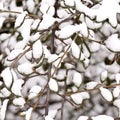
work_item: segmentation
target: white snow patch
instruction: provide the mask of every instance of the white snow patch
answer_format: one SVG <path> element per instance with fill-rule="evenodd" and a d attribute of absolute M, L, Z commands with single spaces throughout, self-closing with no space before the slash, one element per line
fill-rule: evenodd
<path fill-rule="evenodd" d="M 113 103 L 120 111 L 120 99 L 116 99 Z"/>
<path fill-rule="evenodd" d="M 71 45 L 71 51 L 73 56 L 78 59 L 80 55 L 80 49 L 77 44 L 73 41 Z"/>
<path fill-rule="evenodd" d="M 77 104 L 82 104 L 83 100 L 88 99 L 90 98 L 89 94 L 86 92 L 82 92 L 80 93 L 76 93 L 71 95 L 72 100 Z"/>
<path fill-rule="evenodd" d="M 106 47 L 112 51 L 116 52 L 120 52 L 120 39 L 118 39 L 118 34 L 113 34 L 109 37 L 108 38 L 105 42 L 106 46 Z"/>
<path fill-rule="evenodd" d="M 97 82 L 91 81 L 93 82 L 88 82 L 86 85 L 86 89 L 89 90 L 90 89 L 94 89 L 98 84 L 98 82 Z"/>
<path fill-rule="evenodd" d="M 76 72 L 74 72 L 73 79 L 73 83 L 78 87 L 81 85 L 82 81 L 82 75 L 80 73 Z"/>
<path fill-rule="evenodd" d="M 113 100 L 113 98 L 112 94 L 108 89 L 101 87 L 100 86 L 100 90 L 101 94 L 105 100 L 109 101 L 109 102 Z"/>
<path fill-rule="evenodd" d="M 55 79 L 51 78 L 49 82 L 49 86 L 50 90 L 57 92 L 58 90 L 58 84 Z"/>
<path fill-rule="evenodd" d="M 24 98 L 22 97 L 17 97 L 19 98 L 16 98 L 13 100 L 13 104 L 17 106 L 22 106 L 20 107 L 24 106 L 25 102 Z"/>
<path fill-rule="evenodd" d="M 76 120 L 88 120 L 88 116 L 81 116 Z"/>
<path fill-rule="evenodd" d="M 107 79 L 108 73 L 108 72 L 106 70 L 102 72 L 100 76 L 101 78 L 101 80 L 102 82 L 105 81 L 106 77 Z"/>
<path fill-rule="evenodd" d="M 0 113 L 0 118 L 1 120 L 5 120 L 6 113 L 7 107 L 9 100 L 10 99 L 5 99 L 3 102 Z"/>
<path fill-rule="evenodd" d="M 11 93 L 8 89 L 4 87 L 4 88 L 0 90 L 0 97 L 3 98 L 8 97 L 12 94 Z"/>
<path fill-rule="evenodd" d="M 120 90 L 119 86 L 116 86 L 113 90 L 113 95 L 116 99 L 120 94 Z"/>
<path fill-rule="evenodd" d="M 1 77 L 3 77 L 3 80 L 7 88 L 8 86 L 8 89 L 11 85 L 13 80 L 11 71 L 9 67 L 8 67 L 4 69 L 1 74 Z"/>
<path fill-rule="evenodd" d="M 31 118 L 31 116 L 33 109 L 31 106 L 28 110 L 27 112 L 26 110 L 26 114 L 25 118 L 26 120 L 30 120 Z"/>
<path fill-rule="evenodd" d="M 24 80 L 20 79 L 19 79 L 15 81 L 14 80 L 11 90 L 15 95 L 19 96 L 23 95 L 21 93 L 22 85 L 24 82 Z"/>
<path fill-rule="evenodd" d="M 41 88 L 39 85 L 36 85 L 32 87 L 29 92 L 28 98 L 31 99 L 36 98 L 34 97 L 38 96 L 39 92 L 40 94 Z"/>
<path fill-rule="evenodd" d="M 93 120 L 113 120 L 115 119 L 110 116 L 104 115 L 99 115 L 95 117 L 92 117 Z"/>

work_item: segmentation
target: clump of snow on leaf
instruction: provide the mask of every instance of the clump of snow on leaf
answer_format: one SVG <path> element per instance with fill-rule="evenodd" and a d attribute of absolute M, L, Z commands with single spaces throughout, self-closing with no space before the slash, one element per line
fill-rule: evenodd
<path fill-rule="evenodd" d="M 86 85 L 86 89 L 89 90 L 90 89 L 94 89 L 98 84 L 98 82 L 97 82 L 91 81 L 93 82 L 88 82 Z"/>
<path fill-rule="evenodd" d="M 113 90 L 113 95 L 116 99 L 120 94 L 120 90 L 119 86 L 116 86 Z"/>
<path fill-rule="evenodd" d="M 3 102 L 0 113 L 0 116 L 1 120 L 5 120 L 6 113 L 7 107 L 9 100 L 10 99 L 5 99 Z"/>
<path fill-rule="evenodd" d="M 24 106 L 25 102 L 25 101 L 23 97 L 17 97 L 19 98 L 15 98 L 13 101 L 13 104 L 17 106 Z"/>
<path fill-rule="evenodd" d="M 15 28 L 17 28 L 21 26 L 24 21 L 25 17 L 27 14 L 26 10 L 25 12 L 24 12 L 18 16 L 15 22 Z"/>
<path fill-rule="evenodd" d="M 88 120 L 88 116 L 81 116 L 76 120 Z"/>
<path fill-rule="evenodd" d="M 33 67 L 34 65 L 28 62 L 26 62 L 24 63 L 19 65 L 18 68 L 18 72 L 24 75 L 29 75 L 29 74 L 33 73 Z"/>
<path fill-rule="evenodd" d="M 76 72 L 74 72 L 73 79 L 73 83 L 78 87 L 81 85 L 82 81 L 82 75 L 80 73 Z"/>
<path fill-rule="evenodd" d="M 8 89 L 11 85 L 13 80 L 12 81 L 13 77 L 12 79 L 12 74 L 9 67 L 8 67 L 4 69 L 1 74 L 1 77 L 3 77 L 3 80 L 7 88 L 8 86 Z"/>
<path fill-rule="evenodd" d="M 105 81 L 106 77 L 107 79 L 108 73 L 107 71 L 104 71 L 102 72 L 100 78 L 101 76 L 101 80 L 102 82 Z"/>
<path fill-rule="evenodd" d="M 109 102 L 113 100 L 113 98 L 112 94 L 108 89 L 101 87 L 100 90 L 101 94 L 105 100 L 109 101 Z"/>
<path fill-rule="evenodd" d="M 22 84 L 24 83 L 24 80 L 20 79 L 17 79 L 19 80 L 14 81 L 11 89 L 14 94 L 18 96 L 22 96 L 21 95 Z"/>
<path fill-rule="evenodd" d="M 82 104 L 83 100 L 88 99 L 90 98 L 89 94 L 86 92 L 82 92 L 80 93 L 76 93 L 71 95 L 72 100 L 77 104 Z"/>
<path fill-rule="evenodd" d="M 36 85 L 32 87 L 29 92 L 28 98 L 31 99 L 35 98 L 40 92 L 41 91 L 41 87 L 38 85 Z"/>
<path fill-rule="evenodd" d="M 95 117 L 92 117 L 92 120 L 113 120 L 115 119 L 110 116 L 106 115 L 99 115 Z"/>
<path fill-rule="evenodd" d="M 118 38 L 118 34 L 113 34 L 109 37 L 108 38 L 105 42 L 106 46 L 106 47 L 112 51 L 116 52 L 120 52 L 120 39 Z"/>
<path fill-rule="evenodd" d="M 51 78 L 49 82 L 49 86 L 50 90 L 57 92 L 58 90 L 58 84 L 55 79 Z"/>

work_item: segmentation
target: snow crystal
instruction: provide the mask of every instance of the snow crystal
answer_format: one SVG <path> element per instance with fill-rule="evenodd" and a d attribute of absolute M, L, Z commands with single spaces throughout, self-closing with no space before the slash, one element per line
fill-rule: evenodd
<path fill-rule="evenodd" d="M 15 22 L 15 28 L 17 28 L 21 26 L 24 20 L 26 15 L 27 15 L 27 12 L 26 11 L 24 12 L 18 16 Z"/>
<path fill-rule="evenodd" d="M 22 97 L 17 97 L 19 98 L 15 98 L 13 101 L 13 104 L 16 105 L 20 106 L 24 106 L 25 102 L 24 98 Z"/>
<path fill-rule="evenodd" d="M 89 99 L 90 98 L 89 94 L 86 92 L 82 92 L 80 93 L 76 93 L 71 95 L 72 100 L 77 104 L 80 104 L 84 101 L 82 100 Z"/>
<path fill-rule="evenodd" d="M 105 42 L 106 45 L 108 49 L 110 49 L 112 51 L 116 52 L 120 52 L 120 39 L 118 39 L 118 34 L 113 34 L 109 37 L 108 38 Z"/>
<path fill-rule="evenodd" d="M 11 89 L 14 94 L 18 96 L 22 96 L 21 95 L 22 84 L 24 83 L 24 80 L 20 79 L 17 79 L 19 80 L 14 81 Z"/>
<path fill-rule="evenodd" d="M 108 72 L 106 70 L 102 72 L 100 77 L 101 77 L 102 82 L 107 78 L 108 74 Z"/>
<path fill-rule="evenodd" d="M 14 49 L 16 50 L 11 50 L 13 51 L 9 54 L 7 59 L 11 61 L 12 60 L 13 60 L 18 57 L 22 52 L 23 54 L 23 50 L 21 49 Z"/>
<path fill-rule="evenodd" d="M 73 56 L 78 59 L 80 55 L 80 49 L 77 44 L 73 41 L 71 45 L 71 49 L 72 53 Z"/>
<path fill-rule="evenodd" d="M 95 117 L 92 117 L 93 120 L 113 120 L 115 119 L 110 116 L 104 115 L 99 115 Z"/>
<path fill-rule="evenodd" d="M 31 99 L 32 99 L 38 95 L 41 90 L 41 87 L 37 85 L 36 85 L 32 87 L 29 92 L 28 98 Z"/>
<path fill-rule="evenodd" d="M 43 52 L 42 44 L 40 40 L 38 40 L 33 44 L 32 49 L 32 51 L 34 59 L 36 59 L 37 60 L 38 59 L 39 61 L 42 56 Z"/>
<path fill-rule="evenodd" d="M 28 75 L 32 73 L 33 71 L 33 67 L 34 65 L 28 62 L 26 62 L 18 66 L 18 69 L 19 73 L 23 74 L 24 75 Z"/>
<path fill-rule="evenodd" d="M 52 77 L 49 82 L 49 88 L 53 91 L 57 92 L 58 90 L 58 83 L 56 81 L 56 79 L 55 81 Z"/>
<path fill-rule="evenodd" d="M 86 89 L 89 90 L 90 89 L 94 89 L 98 84 L 98 82 L 97 82 L 91 81 L 93 82 L 88 82 L 86 85 Z"/>
<path fill-rule="evenodd" d="M 112 94 L 108 89 L 101 87 L 100 90 L 101 94 L 105 100 L 109 101 L 109 102 L 113 100 L 113 98 Z"/>
<path fill-rule="evenodd" d="M 5 99 L 3 102 L 3 104 L 1 108 L 0 114 L 0 118 L 1 120 L 5 120 L 6 113 L 7 105 L 9 101 L 9 99 Z"/>
<path fill-rule="evenodd" d="M 9 67 L 8 67 L 4 69 L 1 74 L 1 77 L 3 77 L 3 80 L 7 88 L 8 86 L 8 89 L 11 85 L 13 80 L 12 75 L 12 74 Z"/>
<path fill-rule="evenodd" d="M 81 116 L 76 120 L 88 120 L 88 116 Z"/>
<path fill-rule="evenodd" d="M 81 85 L 82 81 L 82 77 L 80 73 L 76 72 L 75 72 L 73 76 L 73 83 L 78 87 Z"/>

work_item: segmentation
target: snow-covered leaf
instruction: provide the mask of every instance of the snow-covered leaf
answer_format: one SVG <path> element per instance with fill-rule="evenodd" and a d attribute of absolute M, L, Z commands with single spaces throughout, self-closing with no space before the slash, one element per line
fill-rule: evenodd
<path fill-rule="evenodd" d="M 52 117 L 50 118 L 55 118 L 55 117 L 57 113 L 57 109 L 50 109 L 48 113 L 48 116 Z"/>
<path fill-rule="evenodd" d="M 52 116 L 47 115 L 46 117 L 45 115 L 45 120 L 54 120 L 54 119 L 50 117 Z"/>
<path fill-rule="evenodd" d="M 28 62 L 26 62 L 18 66 L 18 72 L 22 74 L 23 75 L 28 75 L 32 73 L 33 73 L 33 67 L 34 65 Z"/>
<path fill-rule="evenodd" d="M 110 116 L 106 115 L 99 115 L 95 117 L 92 117 L 92 120 L 113 120 L 115 119 Z"/>
<path fill-rule="evenodd" d="M 51 78 L 49 82 L 49 86 L 50 90 L 57 92 L 58 90 L 58 84 L 55 79 Z"/>
<path fill-rule="evenodd" d="M 120 111 L 120 99 L 116 99 L 113 103 L 117 108 L 119 108 Z"/>
<path fill-rule="evenodd" d="M 80 49 L 77 44 L 73 41 L 71 45 L 71 51 L 73 56 L 78 59 L 80 55 Z"/>
<path fill-rule="evenodd" d="M 120 73 L 117 73 L 115 76 L 116 83 L 119 84 L 120 84 Z"/>
<path fill-rule="evenodd" d="M 116 99 L 120 94 L 120 90 L 119 86 L 116 86 L 113 91 L 113 95 Z"/>
<path fill-rule="evenodd" d="M 80 73 L 76 72 L 74 72 L 73 79 L 73 83 L 78 87 L 81 85 L 82 81 L 82 77 Z"/>
<path fill-rule="evenodd" d="M 4 89 L 3 87 L 0 91 L 0 97 L 3 98 L 8 97 L 12 94 L 11 93 L 8 89 L 4 87 Z"/>
<path fill-rule="evenodd" d="M 102 72 L 100 76 L 101 77 L 101 81 L 104 82 L 108 76 L 108 72 L 106 70 Z"/>
<path fill-rule="evenodd" d="M 5 120 L 6 113 L 7 107 L 9 100 L 10 99 L 5 99 L 3 102 L 0 113 L 0 118 L 1 120 Z"/>
<path fill-rule="evenodd" d="M 14 80 L 11 90 L 15 95 L 20 96 L 21 96 L 21 93 L 22 85 L 24 82 L 24 80 L 20 79 L 19 79 L 15 81 Z"/>
<path fill-rule="evenodd" d="M 81 116 L 76 120 L 88 120 L 88 116 Z"/>
<path fill-rule="evenodd" d="M 11 85 L 13 80 L 11 71 L 9 67 L 8 67 L 4 69 L 1 74 L 1 77 L 3 77 L 3 80 L 7 88 L 8 86 L 8 89 Z"/>
<path fill-rule="evenodd" d="M 9 54 L 7 59 L 10 61 L 14 60 L 16 58 L 22 53 L 25 52 L 21 49 L 13 49 L 15 50 L 11 50 L 13 51 Z"/>
<path fill-rule="evenodd" d="M 106 47 L 112 51 L 116 52 L 120 52 L 120 39 L 118 38 L 118 34 L 111 34 L 113 35 L 109 36 L 107 40 L 105 41 Z"/>
<path fill-rule="evenodd" d="M 108 89 L 101 87 L 100 90 L 101 94 L 105 100 L 109 101 L 109 102 L 113 100 L 113 98 L 112 94 Z"/>
<path fill-rule="evenodd" d="M 82 104 L 83 100 L 88 99 L 90 98 L 89 94 L 86 92 L 82 92 L 80 93 L 76 93 L 71 95 L 72 100 L 77 104 Z"/>
<path fill-rule="evenodd" d="M 26 120 L 30 120 L 33 109 L 31 106 L 28 110 L 27 112 L 26 110 L 26 114 L 25 118 Z"/>
<path fill-rule="evenodd" d="M 51 54 L 48 59 L 48 63 L 50 63 L 58 59 L 58 55 L 54 54 Z"/>
<path fill-rule="evenodd" d="M 43 53 L 43 51 L 42 44 L 40 40 L 38 40 L 33 44 L 32 49 L 32 51 L 34 59 L 35 59 L 38 63 L 41 58 Z"/>
<path fill-rule="evenodd" d="M 24 12 L 18 16 L 15 22 L 15 28 L 17 28 L 21 26 L 24 21 L 25 18 L 27 14 L 26 10 L 25 12 Z"/>
<path fill-rule="evenodd" d="M 13 101 L 13 104 L 17 106 L 24 106 L 25 102 L 25 101 L 23 97 L 17 97 L 19 98 L 15 98 Z"/>
<path fill-rule="evenodd" d="M 72 7 L 75 5 L 74 0 L 65 0 L 65 4 L 69 6 L 73 6 Z"/>
<path fill-rule="evenodd" d="M 94 89 L 98 84 L 98 82 L 97 82 L 91 81 L 93 82 L 88 82 L 86 85 L 86 89 L 89 90 L 90 89 Z"/>
<path fill-rule="evenodd" d="M 41 87 L 38 85 L 36 85 L 32 87 L 29 92 L 28 98 L 31 99 L 35 98 L 39 93 L 41 91 Z"/>

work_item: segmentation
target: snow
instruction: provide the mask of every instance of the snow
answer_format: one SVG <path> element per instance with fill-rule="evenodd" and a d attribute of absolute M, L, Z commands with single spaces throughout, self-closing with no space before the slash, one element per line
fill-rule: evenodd
<path fill-rule="evenodd" d="M 62 27 L 60 31 L 56 31 L 56 35 L 60 38 L 63 39 L 67 39 L 68 38 L 75 33 L 77 32 L 81 33 L 79 34 L 82 35 L 86 37 L 88 36 L 88 30 L 85 22 L 82 23 L 78 25 L 69 25 L 63 27 L 63 29 Z"/>
<path fill-rule="evenodd" d="M 116 99 L 113 103 L 120 111 L 120 99 Z"/>
<path fill-rule="evenodd" d="M 22 85 L 24 82 L 24 80 L 20 79 L 19 79 L 15 81 L 14 80 L 11 90 L 15 95 L 19 96 L 23 95 L 21 93 Z"/>
<path fill-rule="evenodd" d="M 82 75 L 80 73 L 76 72 L 74 72 L 73 78 L 73 82 L 77 87 L 81 87 L 80 86 L 82 82 Z"/>
<path fill-rule="evenodd" d="M 27 7 L 29 11 L 29 12 L 33 12 L 35 7 L 35 3 L 34 0 L 28 0 L 26 3 Z"/>
<path fill-rule="evenodd" d="M 31 118 L 31 116 L 33 109 L 31 106 L 28 110 L 27 112 L 26 110 L 26 113 L 25 120 L 30 120 Z"/>
<path fill-rule="evenodd" d="M 46 117 L 45 115 L 45 120 L 54 120 L 54 119 L 50 117 L 52 116 L 47 115 Z"/>
<path fill-rule="evenodd" d="M 116 73 L 118 74 L 115 74 L 115 79 L 117 84 L 120 84 L 120 73 Z"/>
<path fill-rule="evenodd" d="M 92 117 L 93 120 L 113 120 L 115 119 L 110 116 L 104 115 L 99 115 L 95 117 Z"/>
<path fill-rule="evenodd" d="M 120 94 L 120 90 L 119 86 L 116 86 L 113 90 L 113 97 L 117 98 Z"/>
<path fill-rule="evenodd" d="M 26 62 L 24 63 L 19 65 L 18 68 L 18 72 L 24 75 L 29 75 L 29 74 L 33 73 L 33 67 L 34 65 L 28 62 Z"/>
<path fill-rule="evenodd" d="M 3 98 L 9 97 L 11 94 L 11 93 L 8 89 L 4 87 L 4 89 L 3 87 L 0 91 L 0 97 Z"/>
<path fill-rule="evenodd" d="M 49 15 L 45 14 L 43 15 L 43 19 L 40 24 L 38 28 L 38 30 L 42 30 L 47 29 L 51 26 L 53 25 L 56 20 L 56 19 Z"/>
<path fill-rule="evenodd" d="M 111 34 L 113 35 L 109 36 L 107 40 L 105 41 L 106 47 L 112 51 L 116 52 L 120 52 L 120 39 L 118 38 L 118 34 Z"/>
<path fill-rule="evenodd" d="M 14 49 L 16 50 L 11 50 L 13 51 L 9 54 L 7 59 L 9 60 L 7 61 L 11 61 L 18 57 L 20 54 L 24 52 L 22 49 Z"/>
<path fill-rule="evenodd" d="M 54 16 L 55 12 L 55 8 L 52 6 L 50 6 L 48 11 L 47 12 L 48 15 L 53 16 Z"/>
<path fill-rule="evenodd" d="M 24 21 L 25 17 L 27 14 L 26 10 L 25 12 L 24 12 L 18 16 L 15 22 L 15 28 L 17 28 L 21 26 Z"/>
<path fill-rule="evenodd" d="M 102 82 L 104 82 L 106 79 L 108 75 L 108 72 L 106 70 L 102 72 L 100 76 Z"/>
<path fill-rule="evenodd" d="M 103 98 L 109 102 L 113 100 L 113 98 L 112 94 L 108 89 L 101 87 L 100 86 L 100 90 L 102 97 L 103 95 Z"/>
<path fill-rule="evenodd" d="M 40 92 L 42 88 L 38 85 L 36 85 L 32 87 L 29 92 L 28 99 L 32 99 L 36 97 L 36 95 L 37 97 Z"/>
<path fill-rule="evenodd" d="M 86 89 L 88 89 L 86 90 L 93 89 L 98 85 L 98 82 L 92 81 L 90 83 L 89 81 L 86 85 Z"/>
<path fill-rule="evenodd" d="M 1 23 L 0 21 L 0 29 L 1 29 L 5 20 L 5 17 L 2 17 L 1 15 L 0 19 Z"/>
<path fill-rule="evenodd" d="M 113 0 L 109 0 L 109 4 L 108 6 L 108 1 L 107 0 L 103 0 L 101 7 L 97 10 L 96 11 L 96 15 L 97 13 L 96 18 L 98 22 L 108 19 L 109 21 L 112 25 L 114 28 L 117 24 L 117 20 L 116 15 L 118 13 L 120 13 L 119 8 L 120 10 L 120 7 L 118 3 L 116 2 L 118 1 Z"/>
<path fill-rule="evenodd" d="M 50 109 L 48 113 L 48 116 L 52 118 L 56 118 L 55 117 L 57 113 L 57 109 Z"/>
<path fill-rule="evenodd" d="M 50 77 L 49 86 L 50 90 L 57 92 L 58 90 L 58 84 L 55 79 L 51 78 Z"/>
<path fill-rule="evenodd" d="M 73 41 L 71 45 L 71 51 L 73 56 L 78 59 L 80 55 L 80 49 L 77 44 Z"/>
<path fill-rule="evenodd" d="M 13 100 L 13 104 L 17 106 L 22 106 L 20 107 L 24 106 L 25 102 L 24 98 L 22 97 L 17 97 L 19 98 L 16 98 Z"/>
<path fill-rule="evenodd" d="M 40 40 L 38 40 L 33 44 L 32 48 L 33 58 L 36 60 L 40 60 L 42 56 L 43 52 L 42 44 Z"/>
<path fill-rule="evenodd" d="M 37 29 L 38 25 L 39 27 L 40 19 L 35 19 L 31 25 L 31 27 L 33 30 Z"/>
<path fill-rule="evenodd" d="M 86 92 L 82 92 L 80 93 L 76 93 L 71 95 L 72 100 L 77 104 L 82 104 L 83 100 L 88 99 L 90 98 L 89 94 Z"/>
<path fill-rule="evenodd" d="M 47 4 L 42 4 L 40 7 L 40 11 L 44 14 L 46 14 L 49 8 L 49 5 Z"/>
<path fill-rule="evenodd" d="M 6 113 L 7 107 L 9 100 L 10 99 L 5 99 L 3 102 L 0 113 L 0 118 L 1 120 L 5 120 Z"/>
<path fill-rule="evenodd" d="M 88 120 L 88 116 L 81 116 L 76 120 Z"/>
<path fill-rule="evenodd" d="M 1 74 L 1 77 L 3 77 L 3 80 L 7 88 L 8 86 L 8 89 L 11 85 L 13 80 L 11 71 L 9 67 L 8 67 L 4 69 Z"/>
<path fill-rule="evenodd" d="M 65 4 L 69 6 L 73 7 L 75 4 L 74 0 L 65 0 Z"/>
<path fill-rule="evenodd" d="M 58 59 L 58 55 L 54 54 L 51 54 L 48 58 L 48 63 L 54 62 L 54 61 Z"/>

